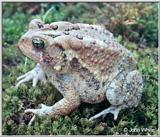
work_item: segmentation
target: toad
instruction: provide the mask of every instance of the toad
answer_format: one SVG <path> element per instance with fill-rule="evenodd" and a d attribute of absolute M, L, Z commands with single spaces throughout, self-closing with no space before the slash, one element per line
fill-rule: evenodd
<path fill-rule="evenodd" d="M 45 82 L 47 75 L 47 80 L 51 82 L 58 91 L 62 94 L 63 98 L 52 106 L 41 104 L 41 108 L 25 110 L 25 113 L 30 112 L 36 114 L 34 115 L 55 117 L 58 115 L 67 115 L 74 111 L 83 102 L 89 103 L 93 104 L 108 100 L 111 105 L 110 107 L 90 118 L 89 120 L 93 120 L 101 116 L 105 116 L 106 114 L 111 113 L 114 115 L 114 120 L 116 120 L 121 109 L 124 109 L 133 107 L 137 107 L 141 98 L 143 85 L 142 75 L 140 73 L 137 69 L 135 60 L 131 52 L 116 41 L 112 33 L 101 26 L 78 23 L 73 24 L 73 23 L 63 21 L 55 22 L 48 24 L 43 23 L 40 19 L 35 19 L 30 22 L 28 31 L 22 36 L 18 43 L 18 48 L 22 51 L 24 55 L 37 62 L 36 68 L 17 78 L 19 81 L 16 86 L 17 88 L 22 83 L 33 79 L 33 86 L 35 86 L 39 80 Z"/>

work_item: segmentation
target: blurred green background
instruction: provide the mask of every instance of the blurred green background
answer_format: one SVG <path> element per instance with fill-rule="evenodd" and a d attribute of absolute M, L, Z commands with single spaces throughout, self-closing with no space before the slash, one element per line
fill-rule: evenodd
<path fill-rule="evenodd" d="M 2 40 L 2 50 L 3 54 L 2 57 L 3 61 L 2 66 L 3 76 L 2 83 L 3 99 L 2 97 L 3 107 L 2 105 L 3 113 L 3 134 L 8 135 L 13 135 L 18 134 L 25 135 L 36 134 L 47 135 L 51 134 L 58 135 L 94 135 L 133 134 L 135 135 L 140 134 L 144 135 L 157 134 L 158 122 L 158 70 L 157 66 L 158 62 L 158 55 L 157 51 L 158 43 L 158 3 L 21 3 L 3 2 L 2 5 Z M 107 115 L 104 119 L 100 118 L 95 121 L 88 121 L 88 118 L 96 114 L 109 106 L 108 101 L 93 105 L 87 104 L 82 104 L 76 112 L 68 116 L 59 117 L 56 121 L 48 118 L 37 117 L 33 125 L 29 127 L 27 125 L 33 114 L 24 114 L 24 110 L 27 108 L 37 108 L 39 103 L 43 103 L 48 105 L 52 105 L 62 97 L 55 88 L 49 83 L 45 85 L 39 83 L 36 88 L 31 87 L 31 82 L 21 85 L 18 90 L 14 88 L 17 77 L 29 71 L 34 67 L 36 63 L 30 60 L 21 53 L 16 47 L 16 45 L 20 37 L 27 31 L 29 22 L 35 18 L 41 18 L 45 23 L 49 23 L 57 21 L 61 21 L 78 22 L 92 24 L 103 24 L 107 29 L 113 33 L 116 39 L 133 53 L 138 62 L 138 70 L 143 74 L 144 86 L 142 98 L 140 103 L 137 108 L 122 110 L 117 121 L 113 121 L 113 117 L 112 114 Z M 129 130 L 136 128 L 141 131 L 129 132 Z M 128 128 L 128 132 L 123 129 Z"/>

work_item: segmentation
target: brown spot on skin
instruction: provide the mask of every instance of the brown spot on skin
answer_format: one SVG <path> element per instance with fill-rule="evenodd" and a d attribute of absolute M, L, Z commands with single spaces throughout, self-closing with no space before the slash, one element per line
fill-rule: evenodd
<path fill-rule="evenodd" d="M 75 30 L 79 30 L 80 29 L 78 25 L 74 25 L 73 28 Z"/>
<path fill-rule="evenodd" d="M 69 31 L 71 29 L 67 28 L 66 27 L 65 31 Z"/>
<path fill-rule="evenodd" d="M 92 26 L 89 27 L 92 29 L 94 29 L 94 27 Z"/>
<path fill-rule="evenodd" d="M 64 50 L 64 49 L 61 44 L 57 43 L 55 43 L 55 47 L 57 47 L 61 49 L 63 52 Z"/>
<path fill-rule="evenodd" d="M 75 28 L 75 30 L 80 30 L 80 27 L 77 25 Z"/>
<path fill-rule="evenodd" d="M 52 25 L 50 26 L 53 30 L 57 30 L 58 29 L 58 25 Z"/>
<path fill-rule="evenodd" d="M 47 35 L 53 38 L 55 38 L 61 35 L 55 35 L 49 34 Z"/>
<path fill-rule="evenodd" d="M 63 32 L 65 35 L 69 35 L 69 33 L 70 32 L 67 31 Z"/>
<path fill-rule="evenodd" d="M 78 59 L 77 58 L 73 58 L 70 62 L 71 67 L 73 67 L 71 68 L 75 67 L 73 68 L 78 67 Z"/>
<path fill-rule="evenodd" d="M 43 28 L 44 27 L 43 24 L 42 25 L 39 21 L 38 24 L 37 22 L 38 28 Z"/>
<path fill-rule="evenodd" d="M 95 40 L 90 43 L 92 44 L 96 44 L 96 41 Z"/>
<path fill-rule="evenodd" d="M 74 30 L 74 26 L 70 26 L 69 29 L 70 30 Z"/>
<path fill-rule="evenodd" d="M 113 71 L 110 69 L 108 69 L 108 73 L 111 73 Z"/>
<path fill-rule="evenodd" d="M 78 34 L 77 33 L 76 38 L 77 38 L 81 40 L 83 39 L 83 36 L 82 36 Z"/>
<path fill-rule="evenodd" d="M 80 50 L 82 47 L 82 42 L 78 43 L 78 44 L 73 41 L 74 42 L 70 43 L 70 47 L 75 50 Z"/>

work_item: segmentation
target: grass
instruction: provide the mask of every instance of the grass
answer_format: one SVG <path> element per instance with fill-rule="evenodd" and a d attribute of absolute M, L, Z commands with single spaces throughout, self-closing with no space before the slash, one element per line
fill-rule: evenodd
<path fill-rule="evenodd" d="M 158 72 L 157 33 L 157 28 L 155 27 L 157 23 L 156 10 L 156 4 L 147 3 L 145 4 L 140 4 L 136 7 L 137 15 L 134 15 L 135 8 L 135 4 L 117 4 L 117 6 L 110 4 L 106 5 L 105 3 L 94 4 L 80 3 L 54 3 L 50 4 L 46 3 L 31 4 L 31 5 L 23 3 L 3 3 L 3 35 L 2 33 L 3 41 L 2 49 L 3 55 L 3 62 L 2 66 L 3 68 L 2 91 L 3 128 L 2 130 L 4 135 L 48 135 L 52 134 L 57 135 L 97 135 L 130 134 L 154 135 L 158 133 Z M 144 85 L 142 98 L 140 103 L 137 108 L 122 110 L 117 121 L 113 121 L 113 116 L 110 114 L 103 119 L 98 119 L 95 121 L 88 121 L 88 118 L 108 107 L 109 105 L 107 101 L 93 105 L 83 103 L 75 112 L 68 116 L 64 116 L 58 117 L 55 121 L 49 118 L 37 117 L 33 125 L 29 127 L 27 125 L 33 114 L 24 114 L 24 110 L 27 108 L 37 108 L 39 103 L 43 103 L 48 105 L 52 105 L 63 97 L 60 94 L 50 83 L 44 84 L 39 83 L 37 87 L 32 87 L 30 82 L 23 84 L 17 89 L 14 88 L 17 77 L 29 71 L 37 64 L 27 58 L 16 48 L 16 44 L 25 31 L 27 31 L 28 24 L 30 20 L 37 17 L 42 19 L 47 23 L 55 21 L 64 20 L 75 22 L 91 23 L 93 24 L 102 22 L 106 27 L 108 29 L 113 32 L 119 42 L 121 43 L 133 53 L 138 62 L 138 70 L 143 74 Z M 125 25 L 122 23 L 124 19 L 128 19 L 132 14 L 137 17 L 138 21 L 134 26 Z M 134 11 L 126 12 L 130 15 L 126 15 L 122 18 L 119 17 L 123 12 L 128 5 Z M 111 14 L 103 14 L 112 9 L 113 7 L 119 14 L 108 12 Z M 117 21 L 117 24 L 105 24 L 108 20 Z M 103 16 L 100 19 L 96 17 Z M 104 15 L 111 17 L 109 18 L 104 16 Z M 150 21 L 148 24 L 148 18 Z M 139 30 L 140 26 L 142 30 Z M 136 33 L 138 33 L 138 38 L 136 34 Z M 118 16 L 113 16 L 115 14 Z"/>

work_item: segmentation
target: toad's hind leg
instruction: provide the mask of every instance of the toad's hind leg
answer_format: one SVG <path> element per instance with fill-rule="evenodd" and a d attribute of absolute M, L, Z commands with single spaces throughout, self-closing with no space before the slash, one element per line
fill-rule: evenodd
<path fill-rule="evenodd" d="M 108 100 L 111 104 L 111 107 L 110 107 L 106 109 L 94 116 L 89 119 L 92 120 L 97 118 L 101 116 L 105 116 L 106 114 L 111 113 L 114 115 L 114 120 L 116 120 L 121 109 L 123 109 L 129 107 L 136 107 L 138 104 L 141 98 L 142 90 L 143 86 L 142 82 L 143 83 L 141 74 L 137 71 L 136 70 L 129 73 L 125 79 L 125 75 L 123 73 L 119 75 L 119 76 L 114 79 L 108 87 L 107 89 L 106 96 Z"/>

